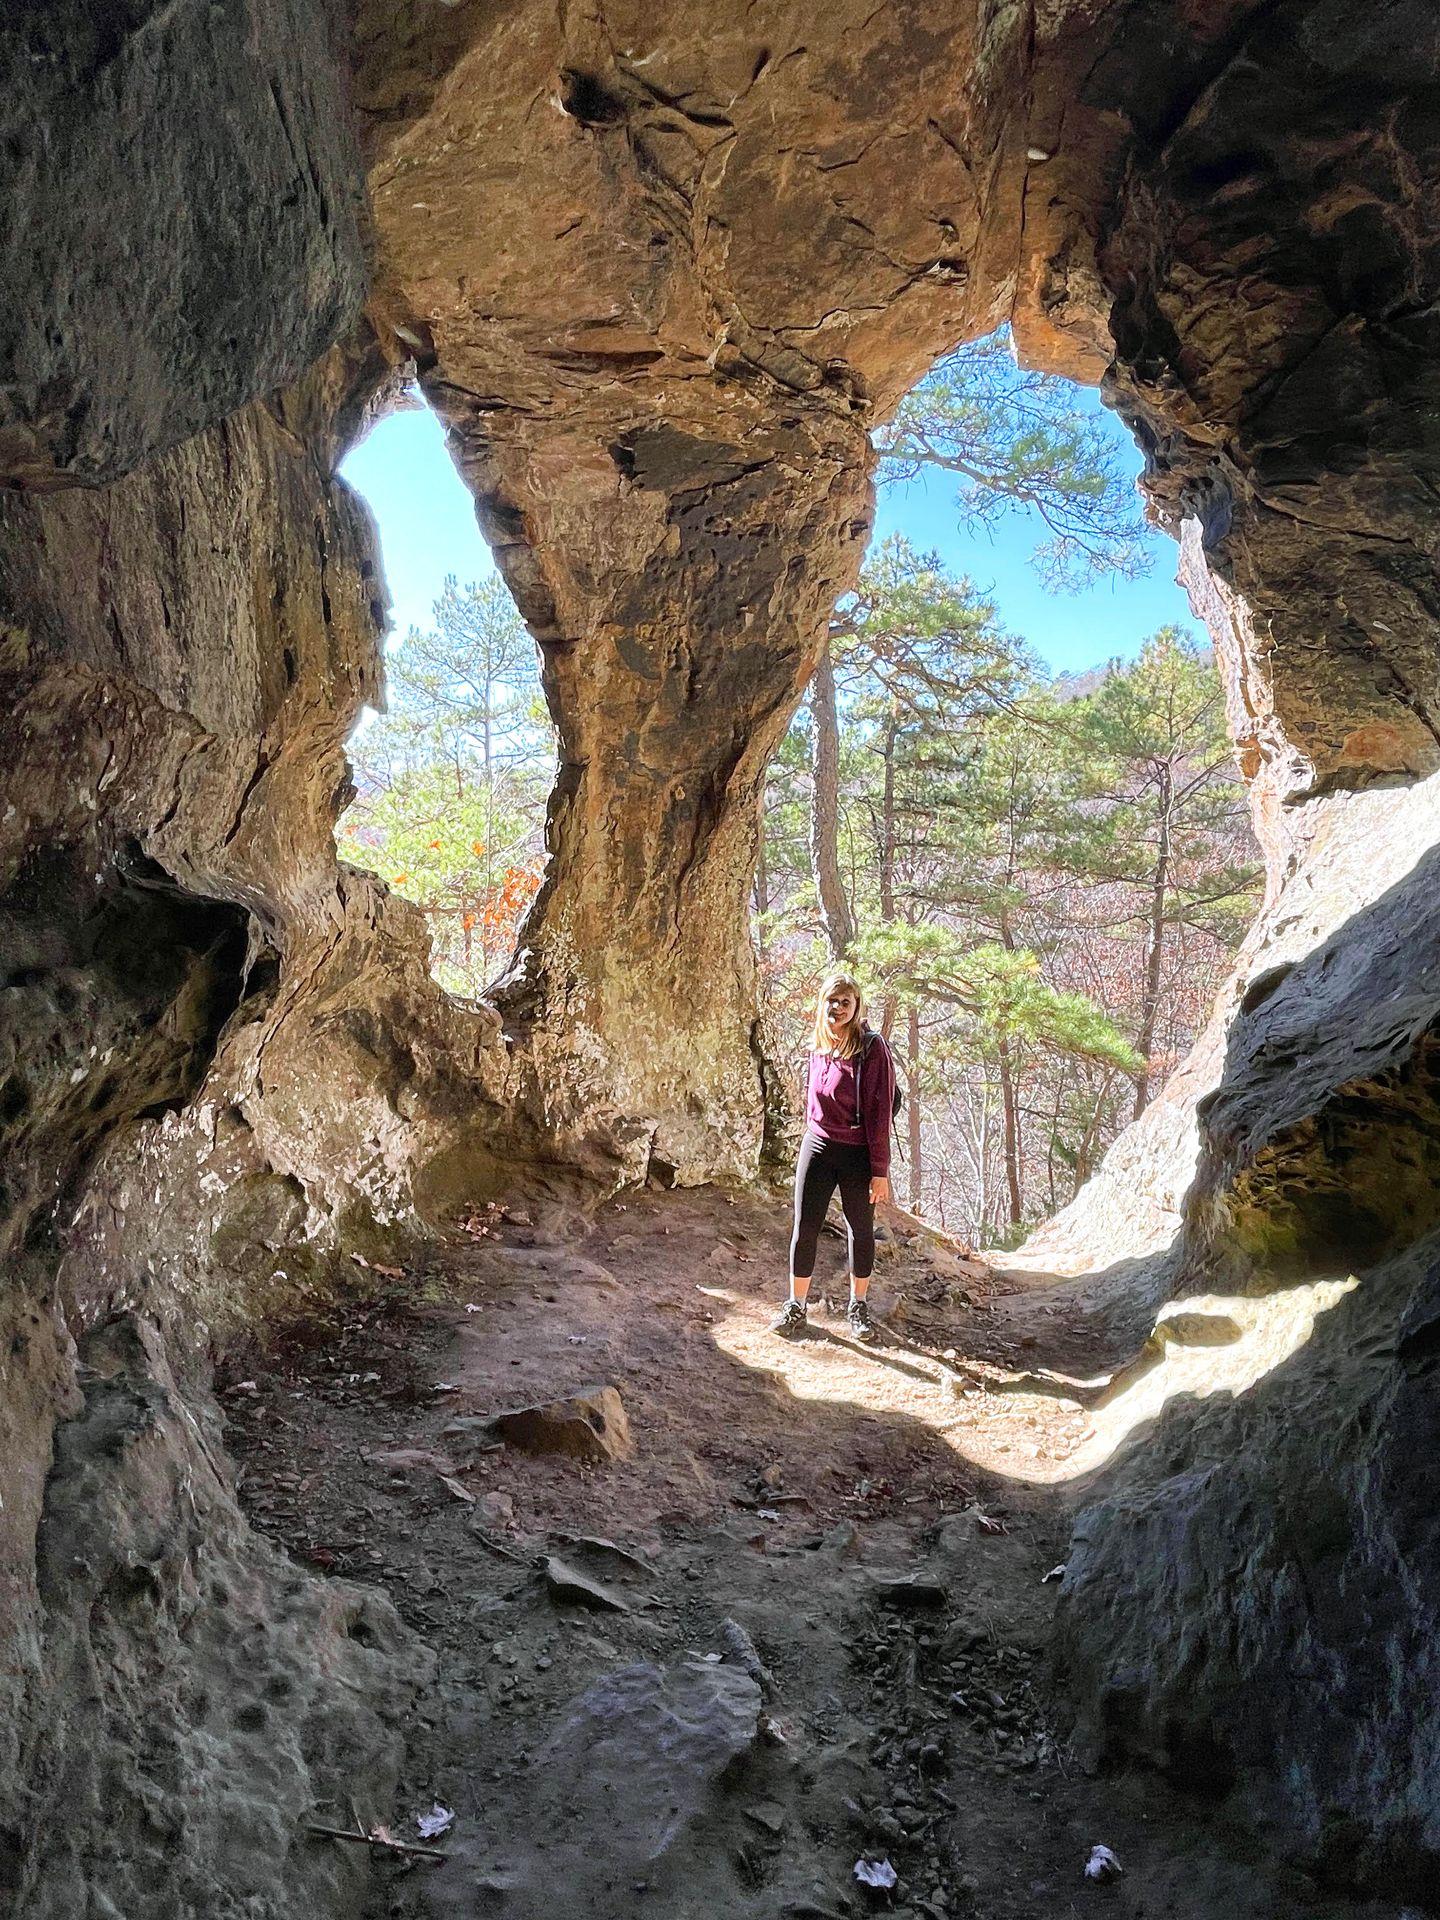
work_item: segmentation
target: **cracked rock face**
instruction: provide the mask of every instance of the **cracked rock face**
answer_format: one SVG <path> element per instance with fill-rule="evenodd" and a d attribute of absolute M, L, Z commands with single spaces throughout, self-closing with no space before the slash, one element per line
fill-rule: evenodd
<path fill-rule="evenodd" d="M 361 177 L 337 63 L 334 23 L 314 0 L 238 0 L 210 7 L 141 0 L 113 8 L 62 0 L 53 5 L 15 7 L 0 42 L 0 313 L 0 471 L 37 483 L 110 481 L 254 397 L 295 379 L 327 348 L 358 307 L 364 289 Z"/>
<path fill-rule="evenodd" d="M 127 1315 L 80 1343 L 82 1403 L 59 1432 L 36 1543 L 38 1617 L 19 1643 L 45 1684 L 50 1709 L 42 1721 L 6 1719 L 5 1774 L 36 1783 L 20 1808 L 7 1805 L 0 1831 L 0 1885 L 23 1914 L 57 1920 L 95 1909 L 172 1920 L 191 1914 L 327 1910 L 360 1897 L 364 1876 L 351 1850 L 318 1849 L 299 1828 L 314 1804 L 355 1795 L 376 1807 L 392 1795 L 398 1750 L 391 1730 L 428 1666 L 385 1599 L 342 1582 L 314 1583 L 248 1532 L 226 1486 L 215 1424 L 195 1415 L 152 1327 Z"/>
<path fill-rule="evenodd" d="M 999 135 L 999 95 L 955 89 L 955 72 L 1004 75 L 1016 58 L 1016 22 L 982 29 L 922 0 L 889 10 L 844 5 L 827 13 L 823 34 L 803 11 L 767 4 L 697 35 L 688 9 L 646 5 L 584 16 L 526 4 L 503 15 L 416 15 L 399 85 L 389 13 L 361 9 L 357 96 L 367 128 L 382 277 L 375 309 L 414 350 L 507 581 L 537 638 L 562 761 L 548 826 L 552 862 L 501 1005 L 526 1038 L 550 1125 L 609 1100 L 650 1120 L 650 1164 L 665 1179 L 753 1169 L 764 1145 L 764 1066 L 752 1037 L 754 974 L 743 927 L 763 769 L 811 672 L 835 598 L 854 581 L 871 520 L 869 424 L 948 343 L 1001 317 L 1005 285 L 985 272 L 995 208 L 1017 205 L 1022 169 Z"/>
<path fill-rule="evenodd" d="M 394 1137 L 413 1139 L 377 1057 L 343 1027 L 351 998 L 385 1031 L 392 1056 L 418 1041 L 399 1004 L 387 1023 L 368 988 L 380 905 L 367 881 L 337 877 L 330 826 L 350 718 L 374 683 L 375 586 L 365 518 L 264 408 L 254 406 L 106 489 L 6 495 L 0 505 L 0 622 L 6 649 L 6 805 L 0 829 L 0 1108 L 4 1115 L 4 1499 L 0 1633 L 7 1646 L 0 1880 L 26 1914 L 69 1914 L 102 1897 L 123 1913 L 227 1912 L 236 1875 L 277 1911 L 352 1899 L 354 1864 L 287 1859 L 299 1814 L 350 1779 L 382 1805 L 392 1784 L 407 1650 L 394 1620 L 374 1631 L 389 1653 L 362 1679 L 374 1708 L 358 1714 L 345 1691 L 368 1657 L 347 1643 L 370 1601 L 325 1594 L 258 1544 L 235 1509 L 205 1383 L 207 1338 L 313 1270 L 352 1212 L 383 1219 L 409 1189 Z M 183 1875 L 156 1869 L 180 1849 Z"/>
<path fill-rule="evenodd" d="M 1230 604 L 1219 621 L 1242 697 L 1238 731 L 1252 777 L 1265 769 L 1284 791 L 1327 791 L 1427 773 L 1440 764 L 1440 682 L 1437 678 L 1434 479 L 1440 454 L 1434 297 L 1440 281 L 1435 154 L 1440 132 L 1440 25 L 1432 10 L 1389 3 L 1358 15 L 1340 0 L 1264 9 L 1182 115 L 1155 126 L 1153 153 L 1130 168 L 1099 259 L 1115 299 L 1112 397 L 1151 457 L 1146 489 L 1173 526 L 1188 518 Z"/>

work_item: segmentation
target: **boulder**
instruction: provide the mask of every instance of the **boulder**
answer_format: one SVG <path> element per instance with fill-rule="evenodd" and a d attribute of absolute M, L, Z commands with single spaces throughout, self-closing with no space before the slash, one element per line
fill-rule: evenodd
<path fill-rule="evenodd" d="M 578 1814 L 588 1806 L 598 1815 L 591 1840 L 604 1836 L 616 1859 L 638 1868 L 663 1856 L 705 1808 L 716 1782 L 756 1738 L 762 1695 L 757 1681 L 738 1667 L 692 1658 L 664 1668 L 643 1661 L 604 1676 L 579 1697 L 542 1754 L 543 1798 L 550 1797 L 555 1808 Z M 576 1818 L 574 1830 L 583 1835 L 584 1822 Z"/>
<path fill-rule="evenodd" d="M 559 1454 L 587 1462 L 601 1462 L 629 1457 L 633 1451 L 626 1412 L 617 1387 L 610 1385 L 587 1387 L 561 1400 L 527 1406 L 497 1414 L 487 1424 L 490 1430 L 507 1444 L 533 1454 Z"/>

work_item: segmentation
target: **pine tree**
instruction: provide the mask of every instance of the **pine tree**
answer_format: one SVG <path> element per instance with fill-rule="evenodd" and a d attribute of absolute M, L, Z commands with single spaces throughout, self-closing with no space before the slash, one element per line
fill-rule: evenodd
<path fill-rule="evenodd" d="M 943 360 L 907 395 L 891 422 L 876 435 L 883 485 L 940 470 L 959 479 L 957 506 L 961 524 L 973 530 L 1025 509 L 1037 514 L 1048 531 L 1034 557 L 1043 577 L 1054 587 L 1075 587 L 1099 573 L 1135 577 L 1148 571 L 1151 563 L 1138 495 L 1119 458 L 1117 433 L 1068 380 L 1018 367 L 1007 328 L 968 344 Z"/>
<path fill-rule="evenodd" d="M 1225 950 L 1237 944 L 1254 908 L 1259 870 L 1250 838 L 1244 794 L 1226 727 L 1221 682 L 1208 654 L 1172 625 L 1149 637 L 1133 665 L 1111 669 L 1096 691 L 1050 718 L 1068 736 L 1081 773 L 1068 833 L 1056 850 L 1056 864 L 1105 894 L 1094 922 L 1135 928 L 1141 935 L 1141 979 L 1132 1041 L 1142 1063 L 1135 1074 L 1134 1114 L 1138 1117 L 1151 1097 L 1165 972 L 1179 932 L 1192 929 Z"/>
<path fill-rule="evenodd" d="M 1005 635 L 985 598 L 901 541 L 881 550 L 835 635 L 837 865 L 858 930 L 848 956 L 873 989 L 907 1092 L 906 1160 L 911 1204 L 962 1204 L 971 1230 L 1013 1238 L 1027 1221 L 1068 1201 L 1133 1108 L 1139 1081 L 1154 1086 L 1169 1053 L 1195 1033 L 1253 902 L 1254 851 L 1222 724 L 1220 684 L 1212 663 L 1181 635 L 1156 636 L 1133 667 L 1112 667 L 1083 698 L 1046 682 L 1022 645 Z M 766 983 L 772 1009 L 798 1034 L 828 955 L 807 842 L 811 718 L 803 717 L 773 768 L 765 812 L 767 912 Z M 1161 768 L 1170 769 L 1169 839 L 1158 974 L 1153 933 Z"/>
<path fill-rule="evenodd" d="M 553 733 L 540 700 L 534 643 L 498 576 L 462 588 L 451 575 L 434 607 L 434 627 L 411 630 L 387 657 L 388 712 L 358 732 L 351 744 L 359 794 L 338 827 L 343 851 L 353 860 L 370 867 L 426 910 L 435 941 L 442 981 L 462 992 L 477 993 L 508 957 L 520 918 L 539 885 L 543 857 L 542 822 L 554 764 Z"/>

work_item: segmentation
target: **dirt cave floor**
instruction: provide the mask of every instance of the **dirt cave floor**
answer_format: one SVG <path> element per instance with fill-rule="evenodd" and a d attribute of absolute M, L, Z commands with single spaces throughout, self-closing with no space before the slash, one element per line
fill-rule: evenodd
<path fill-rule="evenodd" d="M 1090 1378 L 1126 1360 L 1125 1335 L 1076 1304 L 937 1268 L 921 1242 L 889 1237 L 871 1294 L 894 1337 L 871 1351 L 851 1341 L 844 1322 L 843 1240 L 824 1236 L 807 1339 L 788 1344 L 766 1330 L 783 1294 L 788 1220 L 782 1202 L 699 1190 L 632 1195 L 590 1216 L 488 1211 L 459 1226 L 421 1274 L 356 1269 L 361 1289 L 342 1315 L 293 1333 L 221 1380 L 228 1435 L 252 1521 L 306 1566 L 379 1585 L 434 1660 L 411 1730 L 395 1838 L 423 1845 L 416 1820 L 437 1802 L 455 1817 L 430 1843 L 444 1859 L 374 1852 L 369 1916 L 606 1915 L 963 1916 L 1320 1916 L 1333 1910 L 1301 1876 L 1277 1876 L 1241 1836 L 1155 1778 L 1087 1778 L 1067 1752 L 1050 1700 L 1049 1636 L 1071 1519 L 1085 1485 L 1066 1476 L 1091 1417 L 1047 1372 Z M 634 1451 L 598 1464 L 498 1443 L 484 1417 L 606 1384 L 620 1391 Z M 1097 1842 L 1115 1851 L 1124 1877 L 1094 1887 L 1082 1872 Z M 310 1811 L 320 1822 L 371 1827 L 377 1810 L 346 1805 Z M 854 1875 L 860 1860 L 895 1873 L 894 1889 L 867 1889 Z"/>

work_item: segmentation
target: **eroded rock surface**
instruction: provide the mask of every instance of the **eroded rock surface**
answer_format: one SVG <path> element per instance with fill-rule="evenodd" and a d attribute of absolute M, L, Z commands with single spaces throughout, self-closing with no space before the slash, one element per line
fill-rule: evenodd
<path fill-rule="evenodd" d="M 1149 457 L 1146 489 L 1173 521 L 1194 520 L 1207 563 L 1230 600 L 1226 653 L 1246 712 L 1239 731 L 1248 769 L 1295 791 L 1363 786 L 1382 776 L 1428 774 L 1440 756 L 1440 694 L 1434 641 L 1436 536 L 1430 500 L 1438 460 L 1434 298 L 1440 283 L 1434 158 L 1440 102 L 1440 24 L 1431 10 L 1389 3 L 1359 14 L 1341 0 L 1258 9 L 1182 112 L 1146 115 L 1149 151 L 1130 166 L 1100 259 L 1115 298 L 1110 396 L 1135 428 Z M 1127 51 L 1142 68 L 1139 44 L 1124 36 L 1086 88 L 1092 98 L 1134 98 L 1118 59 Z"/>
<path fill-rule="evenodd" d="M 379 1594 L 341 1582 L 319 1584 L 254 1536 L 235 1506 L 213 1416 L 171 1371 L 154 1325 L 127 1314 L 79 1343 L 79 1405 L 59 1430 L 35 1540 L 37 1587 L 32 1611 L 7 1643 L 44 1712 L 6 1713 L 0 1886 L 20 1913 L 57 1920 L 92 1911 L 177 1920 L 189 1915 L 338 1909 L 358 1899 L 365 1875 L 353 1852 L 319 1847 L 302 1829 L 307 1817 L 347 1821 L 350 1796 L 375 1813 L 390 1803 L 401 1750 L 394 1733 L 430 1660 Z"/>
<path fill-rule="evenodd" d="M 686 1180 L 753 1168 L 764 1146 L 767 1069 L 753 1031 L 753 960 L 743 930 L 763 769 L 809 676 L 836 596 L 853 582 L 871 523 L 869 424 L 949 342 L 1001 317 L 1007 269 L 984 269 L 1024 177 L 998 88 L 1020 55 L 1019 20 L 968 21 L 942 5 L 882 11 L 844 4 L 816 20 L 776 4 L 710 23 L 701 42 L 684 7 L 624 7 L 594 16 L 526 4 L 502 16 L 428 17 L 404 50 L 408 89 L 395 89 L 393 30 L 362 12 L 358 97 L 373 149 L 372 190 L 384 269 L 379 312 L 417 341 L 425 391 L 444 419 L 504 574 L 537 638 L 562 760 L 549 820 L 550 867 L 500 1004 L 526 1040 L 549 1126 L 608 1099 L 651 1119 L 650 1156 L 660 1177 Z M 954 73 L 974 74 L 971 92 L 957 96 Z"/>
<path fill-rule="evenodd" d="M 1433 1769 L 1432 1590 L 1438 1550 L 1430 1458 L 1434 1249 L 1435 1028 L 1440 1015 L 1431 960 L 1438 817 L 1434 777 L 1418 786 L 1312 802 L 1306 852 L 1256 930 L 1243 968 L 1196 1053 L 1151 1110 L 1120 1139 L 1101 1175 L 1022 1256 L 1027 1269 L 1097 1276 L 1068 1282 L 1096 1301 L 1123 1283 L 1139 1308 L 1173 1295 L 1077 1465 L 1104 1473 L 1067 1556 L 1059 1647 L 1081 1739 L 1096 1759 L 1141 1761 L 1256 1820 L 1342 1888 L 1422 1899 L 1434 1880 L 1440 1801 Z M 1168 1333 L 1199 1313 L 1241 1333 L 1203 1348 Z"/>
<path fill-rule="evenodd" d="M 1166 1383 L 1109 1496 L 1082 1515 L 1067 1555 L 1059 1645 L 1089 1758 L 1153 1765 L 1203 1800 L 1244 1807 L 1247 1818 L 1335 1886 L 1353 1894 L 1429 1902 L 1440 1848 L 1440 1783 L 1434 1760 L 1437 1631 L 1434 1572 L 1440 1545 L 1434 1489 L 1437 1244 L 1433 1235 L 1357 1277 L 1301 1281 L 1250 1308 L 1249 1378 L 1209 1365 Z"/>
<path fill-rule="evenodd" d="M 62 0 L 10 8 L 0 41 L 0 419 L 0 473 L 38 483 L 110 481 L 257 396 L 298 378 L 352 319 L 365 292 L 363 180 L 337 56 L 341 38 L 335 10 L 311 0 L 232 0 L 220 6 L 141 0 L 115 7 Z"/>

